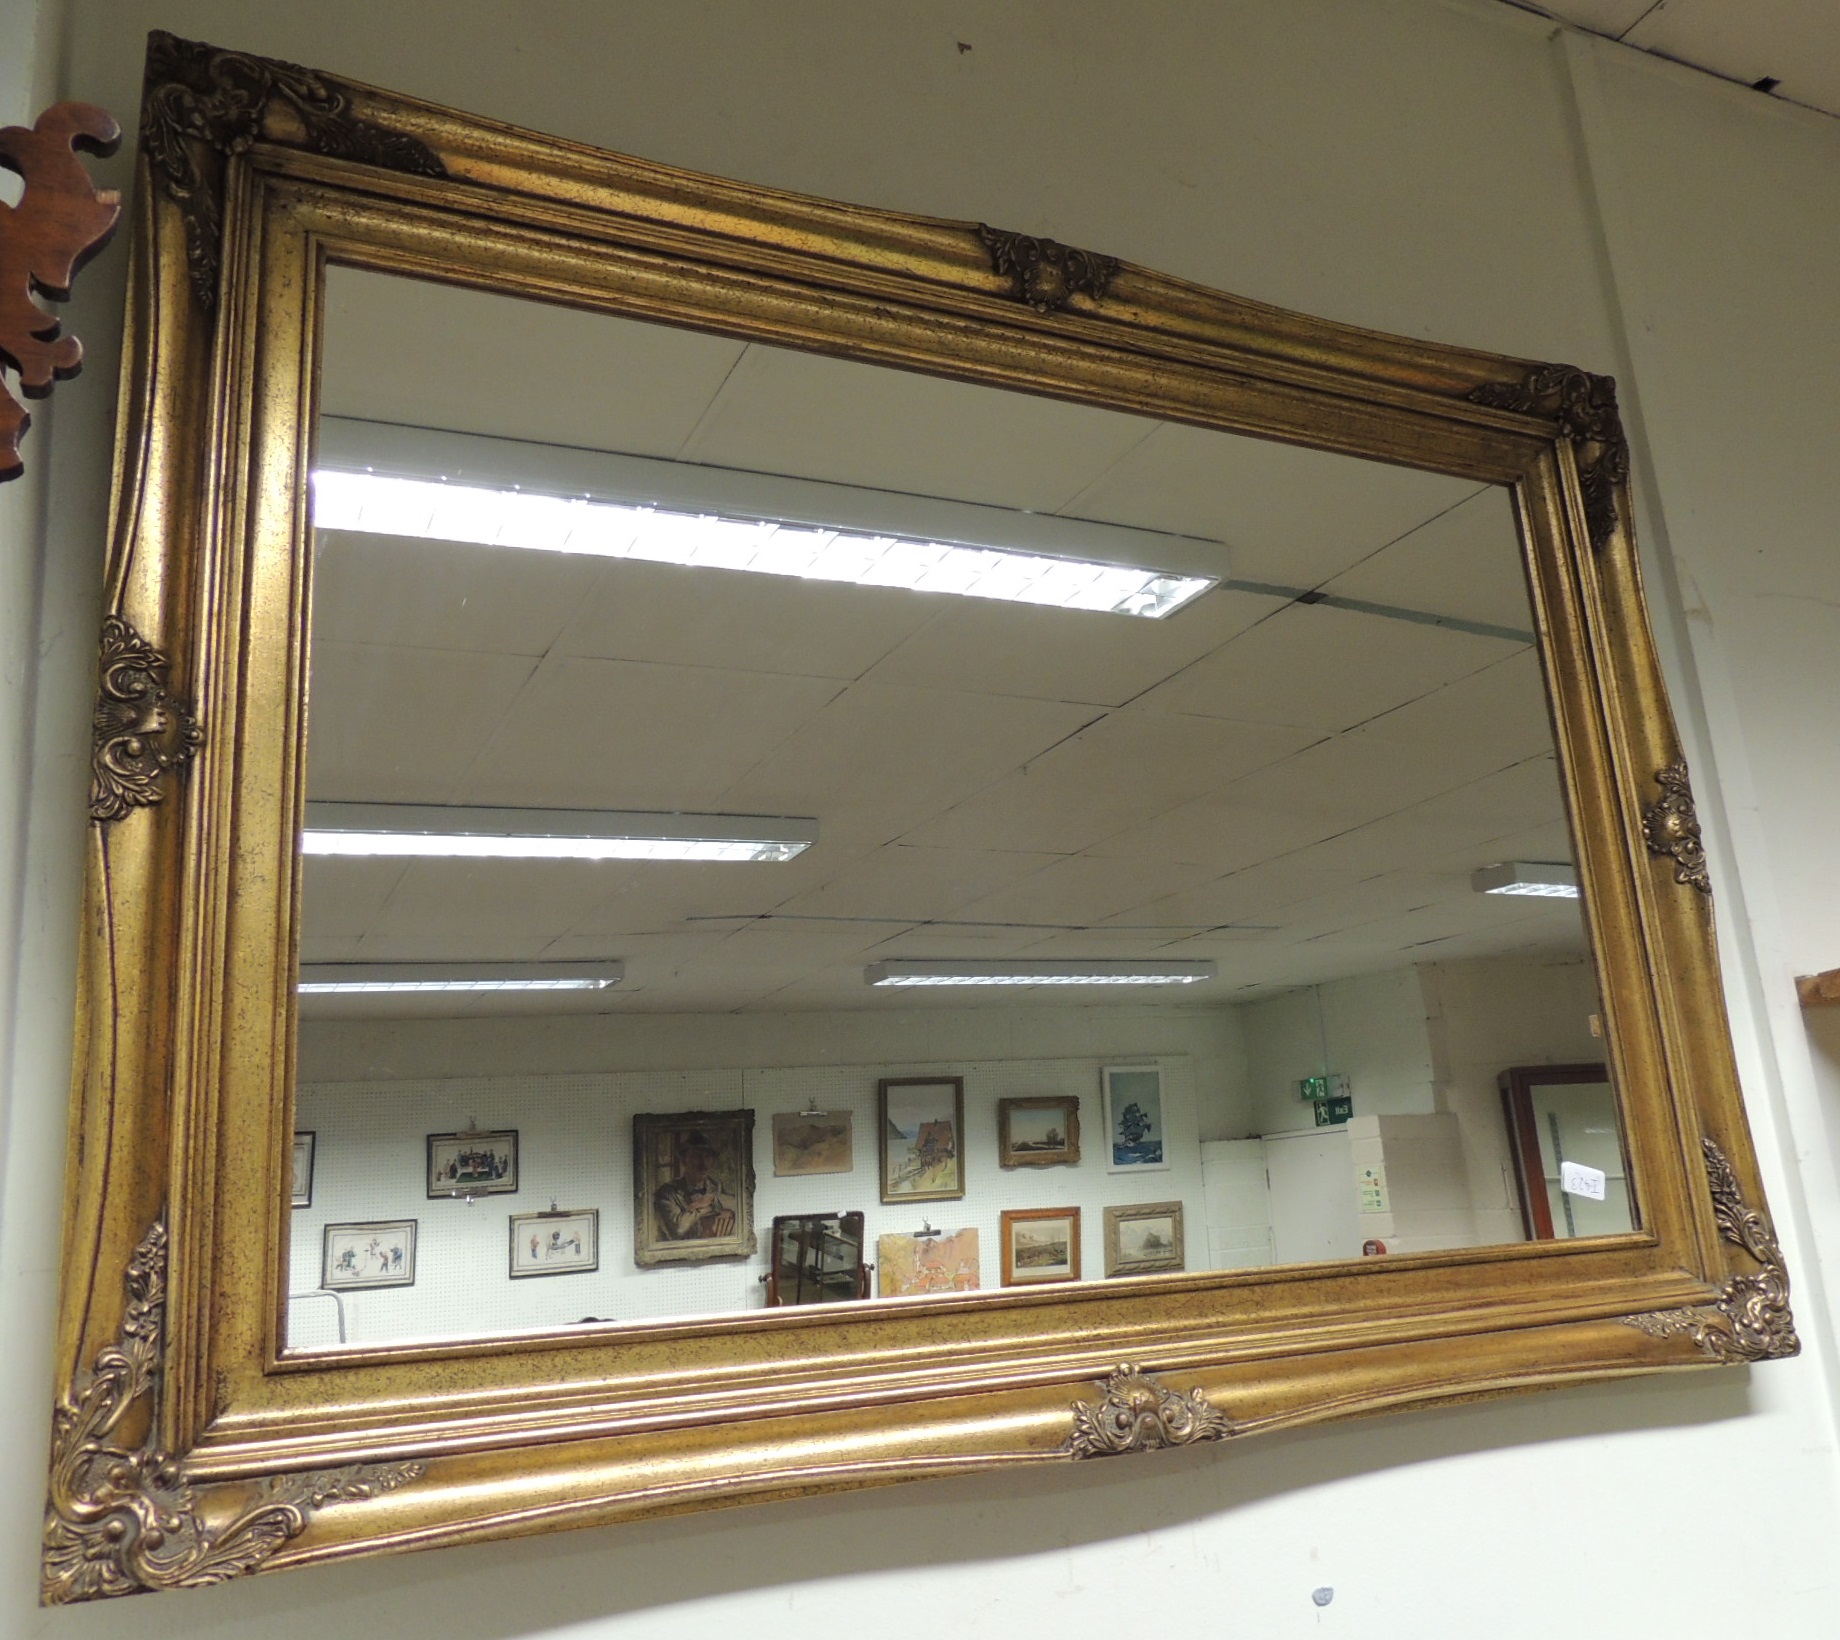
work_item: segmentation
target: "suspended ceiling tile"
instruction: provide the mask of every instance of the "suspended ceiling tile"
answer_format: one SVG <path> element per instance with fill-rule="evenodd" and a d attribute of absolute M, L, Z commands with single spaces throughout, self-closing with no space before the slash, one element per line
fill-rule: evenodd
<path fill-rule="evenodd" d="M 421 281 L 333 266 L 328 270 L 321 408 L 326 414 L 461 431 L 583 448 L 676 458 L 746 345 L 709 335 Z"/>
<path fill-rule="evenodd" d="M 309 691 L 308 796 L 320 800 L 423 802 L 449 802 L 481 744 L 512 708 L 538 664 L 529 658 L 330 642 L 314 644 Z"/>
<path fill-rule="evenodd" d="M 1356 886 L 1364 874 L 1311 867 L 1283 859 L 1252 867 L 1133 908 L 1111 920 L 1124 924 L 1190 925 L 1199 933 L 1219 925 L 1240 922 L 1263 924 L 1277 920 L 1273 914 L 1297 902 Z"/>
<path fill-rule="evenodd" d="M 1332 821 L 1336 832 L 1379 819 L 1438 794 L 1481 779 L 1491 758 L 1487 750 L 1452 753 L 1435 745 L 1383 740 L 1360 729 L 1317 744 L 1236 783 L 1229 796 L 1249 806 L 1293 813 L 1306 825 L 1313 821 Z"/>
<path fill-rule="evenodd" d="M 485 957 L 534 956 L 569 925 L 584 899 L 606 893 L 610 884 L 643 869 L 629 862 L 447 858 L 409 860 L 401 880 L 366 932 L 372 938 L 394 942 L 421 940 L 421 948 L 411 954 L 431 960 L 445 956 L 450 941 L 474 942 L 502 937 L 509 948 L 484 952 Z"/>
<path fill-rule="evenodd" d="M 318 534 L 314 565 L 312 630 L 315 642 L 346 642 L 539 657 L 556 641 L 603 569 L 599 561 L 557 554 L 369 534 L 327 531 Z"/>
<path fill-rule="evenodd" d="M 1507 490 L 1491 487 L 1432 519 L 1326 582 L 1322 590 L 1332 595 L 1529 632 L 1533 626 L 1522 553 Z"/>
<path fill-rule="evenodd" d="M 1241 773 L 1283 757 L 1310 738 L 1309 732 L 1129 710 L 1111 713 L 938 819 L 907 834 L 909 841 L 931 846 L 1010 847 L 1068 853 L 1084 850 L 1123 829 L 1228 784 Z"/>
<path fill-rule="evenodd" d="M 1155 423 L 1120 413 L 850 361 L 753 345 L 731 375 L 683 454 L 683 460 L 1045 512 L 1057 512 L 1090 473 L 1108 465 L 1154 430 Z"/>
<path fill-rule="evenodd" d="M 728 928 L 659 933 L 611 935 L 565 935 L 550 942 L 540 953 L 540 960 L 556 962 L 620 960 L 624 965 L 624 976 L 619 989 L 623 995 L 667 985 L 676 972 L 695 957 L 727 937 Z"/>
<path fill-rule="evenodd" d="M 1518 828 L 1504 833 L 1492 827 L 1485 839 L 1453 851 L 1449 856 L 1429 863 L 1444 869 L 1475 870 L 1485 865 L 1514 860 L 1569 864 L 1574 858 L 1569 826 L 1564 820 L 1554 820 L 1541 825 Z"/>
<path fill-rule="evenodd" d="M 1454 820 L 1472 818 L 1500 828 L 1498 835 L 1566 821 L 1555 758 L 1553 754 L 1536 755 L 1443 793 L 1437 801 Z"/>
<path fill-rule="evenodd" d="M 303 939 L 361 935 L 370 929 L 379 916 L 410 864 L 404 859 L 363 857 L 335 857 L 308 855 L 303 859 L 302 926 Z"/>
<path fill-rule="evenodd" d="M 1038 757 L 1093 718 L 1091 707 L 942 690 L 899 688 L 862 682 L 837 697 L 764 762 L 723 791 L 723 808 L 751 812 L 817 814 L 825 826 L 834 814 L 872 820 L 885 842 Z M 909 837 L 906 841 L 950 847 L 1030 849 L 1028 841 L 981 835 L 964 839 Z"/>
<path fill-rule="evenodd" d="M 1227 795 L 1201 798 L 1169 810 L 1140 825 L 1112 834 L 1086 852 L 1095 857 L 1117 856 L 1170 863 L 1190 863 L 1211 867 L 1217 872 L 1239 870 L 1300 849 L 1340 829 L 1340 821 L 1302 815 L 1286 810 L 1253 807 L 1235 800 L 1230 788 Z"/>
<path fill-rule="evenodd" d="M 299 946 L 299 959 L 302 964 L 357 961 L 362 938 L 359 934 L 337 935 L 316 935 L 309 930 L 303 932 Z"/>
<path fill-rule="evenodd" d="M 382 1023 L 405 1019 L 479 1019 L 505 1017 L 544 1018 L 561 1015 L 609 1014 L 617 1010 L 617 988 L 598 991 L 564 992 L 403 993 L 381 994 L 308 995 L 300 998 L 300 1016 L 303 1026 L 341 1021 Z"/>
<path fill-rule="evenodd" d="M 1358 732 L 1384 741 L 1487 751 L 1497 767 L 1553 751 L 1553 736 L 1537 652 L 1530 648 L 1367 720 Z"/>
<path fill-rule="evenodd" d="M 1016 957 L 1040 942 L 1041 934 L 1035 930 L 1009 928 L 971 929 L 951 927 L 920 927 L 888 934 L 875 948 L 868 960 L 913 959 L 919 960 L 996 959 Z M 925 995 L 925 989 L 911 993 L 917 997 Z"/>
<path fill-rule="evenodd" d="M 1141 709 L 1295 726 L 1331 733 L 1349 728 L 1513 654 L 1512 642 L 1315 605 L 1291 604 L 1140 698 Z"/>
<path fill-rule="evenodd" d="M 944 605 L 964 601 L 892 588 L 860 587 L 714 568 L 615 562 L 596 579 L 558 645 L 559 654 L 843 679 L 857 678 L 940 614 Z"/>
<path fill-rule="evenodd" d="M 1164 424 L 1062 509 L 1073 515 L 1225 541 L 1233 578 L 1306 588 L 1315 586 L 1475 492 L 1475 483 L 1192 427 Z"/>
<path fill-rule="evenodd" d="M 557 930 L 571 935 L 602 936 L 713 929 L 725 935 L 745 921 L 770 912 L 821 883 L 830 869 L 813 858 L 828 843 L 821 844 L 788 861 L 696 862 L 645 862 L 620 878 L 605 893 L 585 894 Z"/>
<path fill-rule="evenodd" d="M 644 663 L 554 658 L 545 662 L 480 754 L 463 792 L 467 802 L 647 810 L 711 810 L 725 791 L 821 711 L 842 687 L 833 680 Z M 811 813 L 811 809 L 795 807 L 750 812 Z"/>
<path fill-rule="evenodd" d="M 1037 871 L 1063 857 L 1051 854 L 1011 851 L 926 848 L 892 842 L 852 862 L 820 886 L 787 901 L 779 908 L 784 914 L 895 917 L 910 922 L 953 915 L 978 898 Z"/>
<path fill-rule="evenodd" d="M 1656 6 L 1658 0 L 1539 0 L 1536 9 L 1578 24 L 1593 31 L 1613 36 L 1620 36 Z"/>
<path fill-rule="evenodd" d="M 1286 600 L 1217 587 L 1172 615 L 1158 620 L 964 598 L 942 599 L 935 618 L 886 657 L 873 672 L 874 681 L 1120 706 L 1282 607 Z"/>
<path fill-rule="evenodd" d="M 1840 31 L 1831 5 L 1803 0 L 1667 0 L 1654 6 L 1622 36 L 1627 43 L 1750 85 L 1768 76 L 1781 81 L 1777 95 L 1840 114 Z"/>
<path fill-rule="evenodd" d="M 962 916 L 973 918 L 1024 923 L 1095 924 L 1115 916 L 1130 907 L 1194 886 L 1215 876 L 1214 867 L 1131 858 L 1080 856 L 1060 860 L 963 908 Z"/>
<path fill-rule="evenodd" d="M 1436 868 L 1464 849 L 1482 847 L 1496 828 L 1492 822 L 1453 816 L 1441 809 L 1442 798 L 1417 805 L 1334 835 L 1299 850 L 1293 858 L 1303 863 L 1329 868 L 1378 873 L 1406 869 Z"/>

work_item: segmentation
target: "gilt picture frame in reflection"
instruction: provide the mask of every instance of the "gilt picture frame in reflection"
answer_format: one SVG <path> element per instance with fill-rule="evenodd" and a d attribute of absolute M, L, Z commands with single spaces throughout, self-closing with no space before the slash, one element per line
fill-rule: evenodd
<path fill-rule="evenodd" d="M 963 1078 L 957 1077 L 883 1079 L 878 1083 L 880 1144 L 881 1200 L 887 1204 L 961 1199 L 965 1195 Z"/>
<path fill-rule="evenodd" d="M 633 1121 L 634 1195 L 634 1261 L 642 1267 L 748 1257 L 755 1253 L 753 1135 L 755 1116 L 753 1109 L 634 1114 Z"/>
<path fill-rule="evenodd" d="M 1179 1199 L 1104 1208 L 1104 1247 L 1105 1273 L 1108 1278 L 1184 1271 L 1185 1266 L 1184 1205 Z"/>
<path fill-rule="evenodd" d="M 296 1207 L 311 1207 L 316 1146 L 316 1132 L 311 1130 L 296 1130 L 293 1136 L 291 1167 L 291 1206 Z"/>
<path fill-rule="evenodd" d="M 1106 1122 L 1107 1170 L 1115 1173 L 1165 1170 L 1171 1166 L 1164 1126 L 1162 1067 L 1154 1064 L 1107 1066 L 1101 1071 Z"/>
<path fill-rule="evenodd" d="M 518 1130 L 436 1133 L 427 1135 L 427 1197 L 433 1199 L 516 1193 L 519 1187 Z"/>
<path fill-rule="evenodd" d="M 1078 1165 L 1081 1156 L 1079 1111 L 1081 1099 L 1073 1095 L 1011 1097 L 998 1100 L 998 1163 L 1004 1169 Z"/>

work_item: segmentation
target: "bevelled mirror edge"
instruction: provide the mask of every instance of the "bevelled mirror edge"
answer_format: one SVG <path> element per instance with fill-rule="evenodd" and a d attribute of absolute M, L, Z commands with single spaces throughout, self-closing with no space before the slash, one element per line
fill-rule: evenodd
<path fill-rule="evenodd" d="M 1704 853 L 1646 622 L 1631 529 L 1627 448 L 1606 378 L 1360 332 L 1245 303 L 1043 240 L 810 200 L 593 153 L 298 69 L 155 36 L 142 126 L 102 692 L 123 709 L 97 719 L 98 801 L 106 803 L 130 740 L 150 777 L 91 832 L 45 1592 L 60 1601 L 204 1582 L 238 1571 L 1009 1462 L 1106 1455 L 1529 1385 L 1793 1353 L 1785 1277 L 1763 1207 L 1721 1006 Z M 517 1435 L 458 1413 L 439 1439 L 313 1396 L 313 1375 L 288 1372 L 288 1397 L 238 1424 L 271 1365 L 245 1325 L 227 1346 L 210 1299 L 222 1281 L 260 1291 L 268 1264 L 226 1238 L 217 1190 L 247 1185 L 250 1147 L 280 1176 L 285 1109 L 220 1109 L 218 1067 L 232 1029 L 286 1070 L 288 955 L 269 950 L 267 992 L 227 984 L 225 929 L 277 894 L 273 840 L 250 835 L 238 766 L 282 767 L 300 680 L 253 698 L 236 683 L 244 608 L 297 609 L 295 580 L 252 577 L 240 530 L 299 508 L 245 464 L 252 433 L 300 449 L 300 402 L 248 378 L 252 327 L 271 268 L 261 241 L 263 175 L 297 176 L 332 200 L 400 200 L 455 216 L 443 254 L 461 265 L 495 219 L 535 241 L 620 244 L 634 259 L 707 267 L 706 285 L 905 307 L 956 334 L 993 337 L 986 378 L 1042 391 L 1033 358 L 1073 397 L 1067 362 L 1092 349 L 1234 375 L 1237 426 L 1313 446 L 1426 465 L 1426 426 L 1461 430 L 1473 468 L 1516 483 L 1547 638 L 1567 659 L 1552 689 L 1603 963 L 1610 1053 L 1632 1111 L 1637 1169 L 1660 1243 L 1645 1267 L 1625 1243 L 1515 1262 L 1573 1273 L 1543 1292 L 1527 1281 L 1511 1324 L 1492 1331 L 1447 1302 L 1441 1319 L 1318 1331 L 1306 1369 L 1237 1347 L 1232 1330 L 1159 1322 L 1154 1283 L 1126 1298 L 1131 1371 L 1028 1332 L 1035 1299 L 1004 1307 L 985 1371 L 900 1384 L 893 1357 L 846 1392 L 825 1383 L 814 1351 L 728 1435 L 683 1397 L 571 1416 L 562 1402 Z M 1592 1268 L 1659 1296 L 1620 1319 L 1586 1294 Z M 1413 1266 L 1309 1280 L 1319 1294 L 1408 1287 Z M 267 1476 L 264 1499 L 213 1513 L 214 1478 Z M 152 1506 L 175 1521 L 163 1548 L 122 1529 Z M 576 1403 L 592 1403 L 594 1341 L 569 1341 L 583 1373 Z M 414 1394 L 414 1361 L 392 1368 L 383 1401 Z M 861 357 L 911 344 L 832 334 Z M 153 1407 L 158 1415 L 125 1462 L 117 1449 Z M 1487 1258 L 1443 1263 L 1479 1288 Z"/>

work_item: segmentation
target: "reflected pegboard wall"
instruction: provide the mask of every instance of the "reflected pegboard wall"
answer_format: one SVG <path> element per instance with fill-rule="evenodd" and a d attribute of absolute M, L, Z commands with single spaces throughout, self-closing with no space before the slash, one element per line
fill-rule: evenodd
<path fill-rule="evenodd" d="M 569 1325 L 584 1320 L 700 1315 L 762 1308 L 771 1221 L 776 1214 L 862 1210 L 870 1260 L 878 1235 L 977 1226 L 985 1288 L 1001 1284 L 1000 1214 L 1010 1208 L 1081 1206 L 1083 1275 L 1103 1276 L 1103 1206 L 1170 1198 L 1186 1203 L 1191 1268 L 1206 1255 L 1194 1079 L 1187 1056 L 1162 1056 L 1168 1170 L 1114 1175 L 1106 1170 L 1099 1059 L 1053 1059 L 734 1071 L 617 1073 L 302 1085 L 296 1125 L 318 1135 L 311 1206 L 294 1209 L 290 1293 L 310 1293 L 320 1287 L 323 1229 L 329 1223 L 412 1218 L 419 1222 L 415 1285 L 342 1293 L 349 1342 L 466 1336 Z M 634 1263 L 631 1123 L 634 1113 L 733 1108 L 754 1109 L 757 1253 L 751 1259 L 643 1269 Z M 877 1159 L 879 1078 L 962 1075 L 965 1084 L 964 1199 L 884 1207 Z M 997 1162 L 997 1103 L 1002 1097 L 1073 1093 L 1081 1099 L 1082 1162 L 1076 1167 L 1001 1169 Z M 519 1132 L 519 1189 L 466 1201 L 426 1196 L 426 1138 L 472 1128 Z M 594 1272 L 512 1280 L 509 1276 L 509 1216 L 546 1210 L 552 1203 L 564 1209 L 599 1209 L 600 1265 Z M 772 1116 L 806 1108 L 853 1112 L 854 1166 L 849 1172 L 778 1179 L 773 1174 Z M 338 1343 L 334 1304 L 315 1298 L 288 1307 L 291 1347 L 324 1347 Z"/>

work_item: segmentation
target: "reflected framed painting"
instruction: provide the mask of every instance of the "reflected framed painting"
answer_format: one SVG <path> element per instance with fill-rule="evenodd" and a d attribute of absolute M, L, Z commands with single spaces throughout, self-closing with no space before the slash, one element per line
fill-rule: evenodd
<path fill-rule="evenodd" d="M 881 1199 L 886 1204 L 960 1199 L 966 1194 L 963 1146 L 963 1081 L 962 1077 L 882 1079 L 879 1084 Z"/>
<path fill-rule="evenodd" d="M 1106 1122 L 1107 1170 L 1113 1173 L 1163 1170 L 1171 1166 L 1165 1134 L 1161 1067 L 1153 1065 L 1106 1066 L 1102 1071 L 1103 1096 Z"/>
<path fill-rule="evenodd" d="M 311 1206 L 316 1145 L 316 1131 L 298 1129 L 293 1136 L 291 1175 L 291 1206 L 296 1207 Z"/>
<path fill-rule="evenodd" d="M 998 1166 L 1008 1169 L 1079 1164 L 1081 1154 L 1078 1095 L 1013 1097 L 1001 1099 L 998 1105 Z"/>
<path fill-rule="evenodd" d="M 634 1202 L 634 1261 L 642 1266 L 745 1257 L 755 1252 L 753 1136 L 754 1110 L 739 1110 L 636 1114 L 633 1118 Z"/>
<path fill-rule="evenodd" d="M 775 1113 L 772 1118 L 773 1170 L 775 1177 L 794 1177 L 853 1172 L 853 1114 L 850 1110 L 828 1111 L 810 1110 Z"/>
<path fill-rule="evenodd" d="M 1177 1272 L 1185 1269 L 1184 1209 L 1180 1199 L 1109 1207 L 1104 1210 L 1105 1275 L 1111 1277 Z"/>

